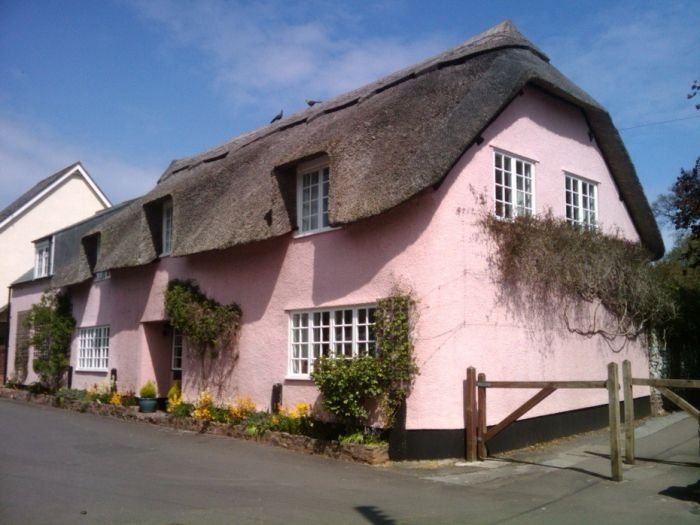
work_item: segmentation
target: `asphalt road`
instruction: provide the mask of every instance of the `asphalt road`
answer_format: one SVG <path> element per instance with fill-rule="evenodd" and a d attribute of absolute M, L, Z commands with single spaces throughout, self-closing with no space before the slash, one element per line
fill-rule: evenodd
<path fill-rule="evenodd" d="M 607 462 L 595 454 L 552 463 L 541 458 L 536 465 L 520 459 L 491 462 L 474 467 L 424 465 L 373 467 L 344 463 L 235 439 L 179 432 L 154 426 L 0 399 L 0 524 L 90 524 L 94 523 L 177 524 L 235 524 L 260 523 L 321 524 L 350 523 L 384 525 L 399 523 L 700 523 L 697 487 L 700 474 L 696 426 L 681 422 L 653 435 L 661 438 L 666 430 L 673 442 L 658 453 L 639 444 L 650 459 L 626 470 L 626 481 L 618 484 L 605 479 Z"/>

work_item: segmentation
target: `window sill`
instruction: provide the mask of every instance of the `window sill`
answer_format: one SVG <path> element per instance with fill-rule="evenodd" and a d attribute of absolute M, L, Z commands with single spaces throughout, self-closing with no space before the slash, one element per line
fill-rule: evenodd
<path fill-rule="evenodd" d="M 73 370 L 75 371 L 73 372 L 80 373 L 98 373 L 102 374 L 102 373 L 106 374 L 110 371 L 107 368 L 103 369 L 93 369 L 77 368 Z"/>
<path fill-rule="evenodd" d="M 313 381 L 310 376 L 287 376 L 284 378 L 284 382 L 298 382 L 313 383 Z"/>
<path fill-rule="evenodd" d="M 321 229 L 305 232 L 300 232 L 294 233 L 293 238 L 296 239 L 304 238 L 316 235 L 334 231 L 342 229 L 340 227 L 329 227 Z"/>

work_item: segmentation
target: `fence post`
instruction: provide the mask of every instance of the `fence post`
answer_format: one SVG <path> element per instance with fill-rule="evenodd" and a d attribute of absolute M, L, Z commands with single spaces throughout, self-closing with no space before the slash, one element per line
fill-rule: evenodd
<path fill-rule="evenodd" d="M 631 363 L 629 360 L 623 360 L 623 383 L 624 405 L 625 437 L 625 460 L 627 464 L 635 464 L 635 450 L 636 446 L 635 439 L 635 427 L 634 418 L 635 420 L 632 376 Z"/>
<path fill-rule="evenodd" d="M 478 450 L 477 454 L 479 459 L 482 460 L 486 459 L 487 455 L 486 440 L 487 427 L 486 422 L 487 421 L 486 414 L 486 386 L 478 386 L 478 428 L 477 432 L 478 436 L 477 440 L 478 446 Z M 478 375 L 478 382 L 482 383 L 486 382 L 486 376 L 483 372 Z"/>
<path fill-rule="evenodd" d="M 465 410 L 465 424 L 466 430 L 465 434 L 466 446 L 466 460 L 472 462 L 477 460 L 477 422 L 476 377 L 476 372 L 474 367 L 468 367 L 466 377 Z"/>
<path fill-rule="evenodd" d="M 619 383 L 618 364 L 613 362 L 608 364 L 608 379 L 606 383 L 609 400 L 610 447 L 611 469 L 611 478 L 615 481 L 622 481 L 623 477 L 622 472 L 622 464 L 620 450 L 620 441 L 619 437 L 620 427 L 619 394 Z"/>

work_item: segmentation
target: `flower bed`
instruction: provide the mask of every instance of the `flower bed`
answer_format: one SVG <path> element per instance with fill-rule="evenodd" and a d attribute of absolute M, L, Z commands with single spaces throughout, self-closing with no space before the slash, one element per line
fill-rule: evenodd
<path fill-rule="evenodd" d="M 82 397 L 79 391 L 67 391 L 54 395 L 32 393 L 28 390 L 0 387 L 0 397 L 20 400 L 78 411 L 128 420 L 143 421 L 183 431 L 196 432 L 256 441 L 309 454 L 317 454 L 337 459 L 375 465 L 388 461 L 388 445 L 384 443 L 368 444 L 346 443 L 299 434 L 293 434 L 271 428 L 283 421 L 287 428 L 299 429 L 313 421 L 301 421 L 307 417 L 306 411 L 283 411 L 281 416 L 259 412 L 250 411 L 246 412 L 245 407 L 250 406 L 248 400 L 240 400 L 228 409 L 230 423 L 223 423 L 212 420 L 214 414 L 223 409 L 210 405 L 208 413 L 201 404 L 194 404 L 194 410 L 199 410 L 198 415 L 206 417 L 197 418 L 186 415 L 166 414 L 162 412 L 151 414 L 140 414 L 137 407 L 110 403 L 111 398 L 96 396 L 87 392 Z M 122 401 L 126 396 L 120 396 Z"/>

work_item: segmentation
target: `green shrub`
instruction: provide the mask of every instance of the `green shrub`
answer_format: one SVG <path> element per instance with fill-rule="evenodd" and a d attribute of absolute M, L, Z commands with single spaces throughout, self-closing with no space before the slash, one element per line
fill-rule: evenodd
<path fill-rule="evenodd" d="M 332 413 L 338 417 L 351 428 L 365 425 L 369 416 L 366 406 L 370 400 L 378 397 L 382 392 L 383 371 L 377 359 L 373 357 L 366 356 L 349 359 L 322 358 L 317 361 L 311 376 L 323 395 L 323 404 Z"/>
<path fill-rule="evenodd" d="M 271 414 L 264 412 L 256 412 L 249 415 L 245 423 L 245 431 L 248 436 L 260 436 L 272 428 Z"/>
<path fill-rule="evenodd" d="M 88 394 L 86 390 L 76 389 L 60 388 L 55 395 L 57 402 L 61 403 L 62 402 L 83 401 L 88 398 Z"/>
<path fill-rule="evenodd" d="M 154 382 L 152 380 L 148 380 L 140 389 L 139 394 L 141 398 L 153 398 L 157 397 L 156 387 Z"/>
<path fill-rule="evenodd" d="M 63 382 L 69 367 L 70 344 L 75 325 L 75 321 L 71 313 L 71 305 L 67 296 L 56 292 L 45 292 L 42 296 L 40 302 L 32 306 L 26 321 L 31 334 L 29 343 L 34 349 L 33 369 L 40 378 L 40 387 L 43 392 L 56 392 Z"/>
<path fill-rule="evenodd" d="M 365 427 L 368 419 L 367 405 L 370 400 L 377 400 L 382 408 L 382 416 L 388 427 L 393 425 L 396 413 L 410 393 L 418 369 L 413 354 L 414 347 L 412 337 L 413 316 L 415 312 L 415 302 L 410 293 L 396 286 L 388 297 L 379 300 L 375 310 L 374 327 L 376 339 L 376 356 L 362 356 L 348 359 L 321 358 L 316 362 L 311 376 L 322 393 L 324 407 L 346 424 L 347 429 Z"/>
<path fill-rule="evenodd" d="M 186 402 L 182 402 L 177 405 L 169 412 L 170 416 L 175 417 L 191 417 L 194 409 L 194 405 Z"/>

